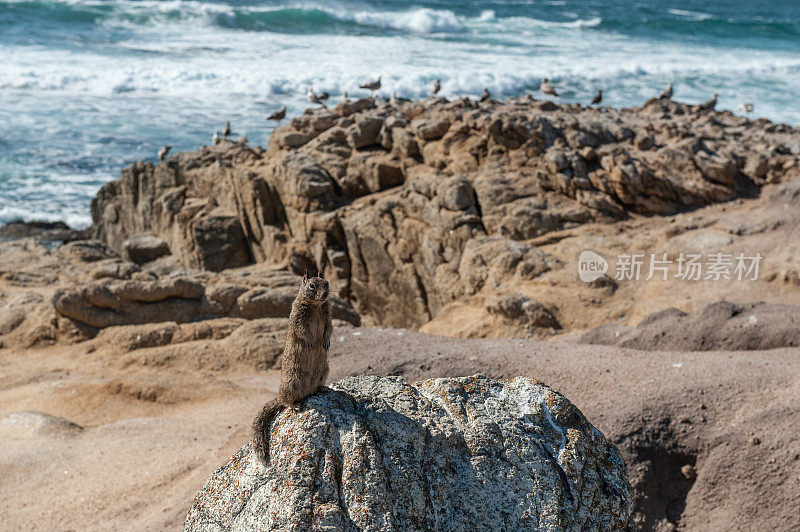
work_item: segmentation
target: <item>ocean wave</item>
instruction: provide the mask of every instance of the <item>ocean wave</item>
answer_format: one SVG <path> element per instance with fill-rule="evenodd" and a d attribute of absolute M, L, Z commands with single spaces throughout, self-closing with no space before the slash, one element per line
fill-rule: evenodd
<path fill-rule="evenodd" d="M 611 81 L 651 76 L 677 79 L 704 78 L 710 75 L 791 78 L 800 72 L 800 60 L 796 55 L 753 52 L 747 54 L 695 48 L 691 65 L 680 60 L 686 53 L 682 47 L 660 48 L 646 54 L 635 48 L 606 47 L 601 34 L 594 37 L 596 44 L 587 43 L 583 51 L 571 51 L 569 62 L 564 62 L 557 53 L 538 54 L 534 63 L 528 55 L 511 53 L 504 47 L 484 47 L 477 62 L 471 48 L 465 49 L 461 41 L 437 43 L 435 55 L 429 55 L 423 65 L 413 59 L 431 48 L 425 40 L 405 41 L 401 50 L 377 49 L 366 41 L 358 46 L 350 36 L 334 41 L 325 36 L 302 38 L 287 36 L 258 45 L 243 36 L 226 43 L 230 50 L 195 53 L 198 40 L 210 40 L 214 34 L 210 31 L 189 42 L 157 41 L 151 43 L 153 51 L 168 46 L 158 55 L 101 58 L 90 51 L 46 50 L 0 46 L 0 54 L 11 58 L 0 75 L 0 88 L 126 98 L 153 97 L 224 98 L 244 96 L 257 98 L 280 95 L 303 97 L 309 86 L 335 94 L 354 90 L 363 80 L 384 74 L 384 94 L 389 95 L 396 89 L 401 96 L 417 97 L 426 95 L 434 78 L 441 78 L 444 94 L 479 94 L 485 86 L 501 94 L 514 94 L 526 90 L 536 90 L 542 76 L 570 83 L 583 79 Z M 242 55 L 238 52 L 248 46 L 258 53 Z M 129 44 L 137 49 L 142 46 L 141 40 L 132 39 Z M 315 60 L 309 60 L 307 52 L 315 49 Z"/>
<path fill-rule="evenodd" d="M 360 9 L 334 3 L 296 2 L 281 6 L 263 5 L 243 5 L 195 0 L 113 0 L 0 0 L 0 23 L 37 24 L 42 20 L 55 21 L 63 23 L 142 27 L 166 25 L 172 27 L 181 23 L 247 31 L 307 34 L 359 34 L 384 31 L 418 34 L 447 34 L 460 33 L 470 27 L 490 24 L 502 32 L 509 21 L 519 21 L 538 27 L 587 28 L 599 26 L 603 20 L 599 17 L 566 21 L 551 21 L 528 17 L 498 18 L 493 10 L 485 10 L 475 17 L 458 15 L 452 10 L 421 7 L 402 10 Z"/>
<path fill-rule="evenodd" d="M 389 12 L 362 12 L 352 15 L 353 20 L 359 24 L 427 34 L 434 33 L 451 33 L 463 31 L 463 25 L 454 12 L 447 10 L 435 10 L 427 8 L 421 8 L 412 11 L 395 13 Z"/>
<path fill-rule="evenodd" d="M 232 0 L 0 0 L 0 27 L 24 37 L 28 26 L 36 32 L 38 27 L 59 24 L 116 28 L 168 27 L 172 30 L 202 27 L 246 31 L 309 34 L 381 34 L 385 32 L 429 35 L 487 31 L 508 34 L 516 27 L 579 29 L 593 28 L 633 35 L 668 33 L 686 34 L 686 23 L 701 25 L 706 35 L 731 39 L 752 38 L 790 38 L 800 36 L 800 23 L 788 13 L 785 17 L 753 16 L 732 16 L 722 17 L 701 11 L 675 8 L 668 9 L 660 16 L 620 16 L 613 11 L 613 7 L 592 16 L 573 14 L 576 20 L 550 20 L 546 15 L 555 6 L 566 5 L 559 1 L 543 2 L 543 8 L 521 14 L 499 17 L 491 10 L 485 10 L 477 16 L 467 16 L 459 13 L 458 8 L 401 7 L 401 1 L 395 4 L 382 2 L 379 7 L 360 2 L 301 0 L 281 4 L 252 1 L 243 3 Z M 561 11 L 554 16 L 563 17 L 565 12 Z"/>
<path fill-rule="evenodd" d="M 658 35 L 685 36 L 689 34 L 700 36 L 703 42 L 709 42 L 722 40 L 729 45 L 740 45 L 746 40 L 761 47 L 767 42 L 783 41 L 788 45 L 796 45 L 796 41 L 800 35 L 800 19 L 789 16 L 783 17 L 764 17 L 750 16 L 728 13 L 724 16 L 695 11 L 668 8 L 667 12 L 670 16 L 635 18 L 616 18 L 603 23 L 603 29 L 636 38 L 651 38 Z"/>
<path fill-rule="evenodd" d="M 261 8 L 237 9 L 227 13 L 221 13 L 214 17 L 213 23 L 228 28 L 252 31 L 272 31 L 280 33 L 306 33 L 310 34 L 359 32 L 359 27 L 421 34 L 454 33 L 462 31 L 464 27 L 464 19 L 456 16 L 453 11 L 422 8 L 406 11 L 353 11 L 313 5 L 309 7 Z"/>
<path fill-rule="evenodd" d="M 293 3 L 283 6 L 240 5 L 192 0 L 174 0 L 166 1 L 144 0 L 139 1 L 127 0 L 106 1 L 100 0 L 4 0 L 0 2 L 0 25 L 5 18 L 12 22 L 36 22 L 42 18 L 67 23 L 126 24 L 141 25 L 175 24 L 181 21 L 193 23 L 201 22 L 213 26 L 250 31 L 272 31 L 282 33 L 340 33 L 359 26 L 363 27 L 421 34 L 450 33 L 460 32 L 471 19 L 458 16 L 452 11 L 444 9 L 418 8 L 399 11 L 391 10 L 354 10 L 348 6 L 313 2 Z M 474 20 L 486 20 L 494 12 L 486 11 Z"/>
<path fill-rule="evenodd" d="M 602 17 L 593 17 L 589 19 L 579 19 L 574 21 L 566 22 L 554 22 L 550 24 L 562 27 L 571 28 L 598 27 L 602 22 Z"/>
<path fill-rule="evenodd" d="M 18 221 L 30 222 L 35 221 L 53 222 L 62 221 L 73 228 L 82 229 L 89 227 L 92 223 L 91 216 L 86 208 L 82 208 L 82 212 L 67 210 L 61 205 L 54 205 L 48 206 L 44 205 L 38 206 L 29 205 L 24 207 L 8 206 L 0 206 L 0 224 L 5 224 Z"/>
<path fill-rule="evenodd" d="M 697 21 L 708 20 L 714 17 L 710 14 L 706 13 L 687 10 L 677 9 L 668 9 L 667 12 L 674 15 L 687 18 L 693 20 Z"/>
<path fill-rule="evenodd" d="M 594 28 L 600 26 L 604 20 L 600 17 L 593 17 L 586 19 L 578 19 L 570 21 L 552 21 L 528 17 L 515 16 L 500 19 L 499 22 L 509 24 L 518 27 L 547 28 L 570 28 L 574 29 L 589 28 Z"/>

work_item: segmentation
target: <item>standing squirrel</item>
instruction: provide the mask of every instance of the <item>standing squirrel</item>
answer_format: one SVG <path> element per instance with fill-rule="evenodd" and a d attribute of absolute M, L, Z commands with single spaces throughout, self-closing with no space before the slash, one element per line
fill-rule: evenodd
<path fill-rule="evenodd" d="M 287 406 L 297 408 L 300 401 L 316 393 L 323 387 L 329 371 L 327 356 L 332 330 L 331 311 L 328 299 L 329 291 L 329 283 L 319 276 L 310 278 L 305 274 L 298 294 L 292 305 L 281 367 L 281 379 L 278 397 L 266 404 L 253 422 L 253 443 L 255 451 L 264 464 L 269 464 L 269 438 L 270 426 L 275 417 Z"/>

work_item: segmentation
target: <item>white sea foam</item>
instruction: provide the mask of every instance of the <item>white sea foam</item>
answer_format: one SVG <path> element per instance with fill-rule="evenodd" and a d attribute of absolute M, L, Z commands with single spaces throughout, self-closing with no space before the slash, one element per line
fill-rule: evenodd
<path fill-rule="evenodd" d="M 667 12 L 674 15 L 684 17 L 692 20 L 699 21 L 708 20 L 714 17 L 707 13 L 678 9 L 668 9 Z"/>
<path fill-rule="evenodd" d="M 344 20 L 351 20 L 360 24 L 424 34 L 441 33 L 449 33 L 460 32 L 463 28 L 463 24 L 453 12 L 448 10 L 437 10 L 422 8 L 413 11 L 396 13 L 388 12 L 370 12 L 364 11 L 350 15 L 345 15 L 337 13 L 330 13 L 337 18 Z"/>
<path fill-rule="evenodd" d="M 493 10 L 485 10 L 481 12 L 481 14 L 476 20 L 480 22 L 488 21 L 493 20 L 496 18 L 496 12 Z"/>
<path fill-rule="evenodd" d="M 79 205 L 81 212 L 72 212 L 65 210 L 59 210 L 51 208 L 41 210 L 29 205 L 24 207 L 6 206 L 0 205 L 0 224 L 8 223 L 20 220 L 28 222 L 33 221 L 41 221 L 50 222 L 63 221 L 72 228 L 81 229 L 88 227 L 92 224 L 91 216 L 82 201 Z"/>
<path fill-rule="evenodd" d="M 441 78 L 445 95 L 480 94 L 484 86 L 498 94 L 511 94 L 538 87 L 539 78 L 546 76 L 567 87 L 583 90 L 586 84 L 618 85 L 632 82 L 648 88 L 648 78 L 672 79 L 717 76 L 723 81 L 745 76 L 757 76 L 789 81 L 800 72 L 800 58 L 790 53 L 724 51 L 695 47 L 691 50 L 692 62 L 686 62 L 687 49 L 679 45 L 653 46 L 637 51 L 631 42 L 617 51 L 617 42 L 601 48 L 599 42 L 588 38 L 570 50 L 568 63 L 560 54 L 529 53 L 526 49 L 489 45 L 480 47 L 480 54 L 475 54 L 476 45 L 416 38 L 399 41 L 391 37 L 307 36 L 264 34 L 231 37 L 224 49 L 192 53 L 212 38 L 212 31 L 197 30 L 194 38 L 152 41 L 149 48 L 162 50 L 163 54 L 101 57 L 91 51 L 39 50 L 34 48 L 10 50 L 0 44 L 0 53 L 9 59 L 0 78 L 0 88 L 58 92 L 100 96 L 149 96 L 200 98 L 300 96 L 311 86 L 337 94 L 346 91 L 357 94 L 356 86 L 365 80 L 383 74 L 385 96 L 396 90 L 400 96 L 415 97 L 426 94 L 433 78 Z M 558 34 L 541 36 L 542 46 L 555 46 L 562 37 Z M 120 45 L 135 50 L 143 45 L 133 39 Z M 309 48 L 317 49 L 314 55 L 308 53 Z"/>

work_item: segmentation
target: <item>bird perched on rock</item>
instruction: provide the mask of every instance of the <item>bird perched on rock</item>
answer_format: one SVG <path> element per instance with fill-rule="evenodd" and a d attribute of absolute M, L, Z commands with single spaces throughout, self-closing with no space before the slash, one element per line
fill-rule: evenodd
<path fill-rule="evenodd" d="M 330 98 L 330 94 L 326 91 L 322 91 L 319 95 L 320 100 L 325 101 L 326 101 Z"/>
<path fill-rule="evenodd" d="M 718 94 L 715 93 L 711 99 L 699 105 L 700 109 L 705 110 L 714 110 L 716 106 L 717 102 Z"/>
<path fill-rule="evenodd" d="M 738 110 L 745 111 L 743 112 L 749 113 L 753 112 L 755 106 L 751 103 L 742 103 L 738 108 Z"/>
<path fill-rule="evenodd" d="M 306 95 L 309 102 L 322 105 L 324 107 L 326 107 L 324 103 L 325 99 L 323 99 L 321 95 L 318 95 L 314 93 L 311 87 L 309 87 Z"/>
<path fill-rule="evenodd" d="M 488 101 L 491 97 L 491 93 L 489 92 L 488 88 L 485 87 L 482 94 L 480 98 L 480 102 L 484 102 Z"/>
<path fill-rule="evenodd" d="M 231 135 L 231 130 L 230 121 L 226 121 L 226 123 L 225 127 L 222 132 L 223 137 L 227 137 Z"/>
<path fill-rule="evenodd" d="M 271 114 L 268 118 L 268 120 L 273 120 L 278 122 L 279 123 L 285 118 L 287 109 L 285 105 L 283 105 L 280 110 L 277 111 Z"/>
<path fill-rule="evenodd" d="M 542 93 L 558 97 L 559 95 L 556 90 L 554 86 L 551 84 L 547 78 L 543 78 L 540 84 L 540 90 Z"/>
<path fill-rule="evenodd" d="M 158 160 L 163 162 L 166 158 L 168 154 L 171 149 L 171 145 L 166 145 L 164 146 L 158 150 Z"/>
<path fill-rule="evenodd" d="M 670 83 L 669 84 L 660 94 L 658 98 L 659 99 L 671 99 L 673 95 L 673 85 L 674 84 Z"/>
<path fill-rule="evenodd" d="M 212 137 L 212 141 L 215 146 L 221 142 L 221 139 L 219 131 L 215 131 Z"/>
<path fill-rule="evenodd" d="M 432 94 L 435 95 L 441 90 L 441 84 L 439 79 L 438 78 L 434 81 L 432 89 Z"/>
<path fill-rule="evenodd" d="M 381 83 L 381 75 L 376 79 L 378 80 L 368 82 L 359 86 L 359 88 L 368 90 L 373 93 L 381 88 L 382 84 Z"/>
<path fill-rule="evenodd" d="M 599 88 L 597 93 L 594 97 L 591 102 L 592 106 L 598 104 L 602 102 L 602 90 L 600 89 Z"/>

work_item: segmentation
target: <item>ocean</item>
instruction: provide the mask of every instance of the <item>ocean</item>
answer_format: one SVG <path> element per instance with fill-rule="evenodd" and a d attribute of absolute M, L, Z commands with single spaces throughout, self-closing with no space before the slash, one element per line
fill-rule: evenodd
<path fill-rule="evenodd" d="M 356 88 L 359 84 L 382 75 L 382 96 L 423 97 L 440 77 L 444 96 L 479 95 L 485 86 L 497 97 L 536 93 L 542 76 L 550 78 L 562 94 L 558 101 L 588 103 L 598 88 L 604 89 L 604 105 L 638 106 L 673 81 L 677 100 L 700 103 L 719 93 L 719 108 L 735 110 L 744 102 L 754 103 L 756 116 L 800 126 L 800 3 L 796 0 L 682 0 L 658 2 L 635 0 L 569 0 L 466 2 L 339 1 L 315 2 L 164 0 L 0 0 L 0 223 L 17 219 L 62 220 L 77 228 L 90 225 L 89 204 L 97 189 L 132 161 L 155 158 L 159 146 L 171 144 L 174 152 L 210 143 L 212 134 L 230 120 L 235 133 L 264 146 L 274 125 L 265 118 L 286 103 L 290 116 L 304 110 L 307 87 L 328 91 L 334 104 L 346 90 L 352 97 L 369 94 Z"/>

